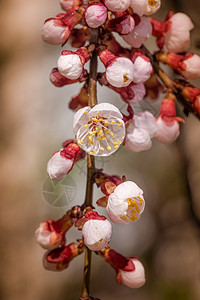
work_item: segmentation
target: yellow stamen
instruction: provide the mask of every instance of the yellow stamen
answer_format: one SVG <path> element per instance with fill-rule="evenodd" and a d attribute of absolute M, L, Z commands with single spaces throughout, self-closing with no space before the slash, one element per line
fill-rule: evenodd
<path fill-rule="evenodd" d="M 95 122 L 99 121 L 95 118 L 93 118 L 91 119 Z"/>
<path fill-rule="evenodd" d="M 102 147 L 99 148 L 103 151 L 106 150 Z"/>
<path fill-rule="evenodd" d="M 106 120 L 104 124 L 107 126 L 109 125 L 109 122 L 107 121 Z"/>
<path fill-rule="evenodd" d="M 99 115 L 100 111 L 98 111 L 97 110 L 96 115 Z"/>
<path fill-rule="evenodd" d="M 84 114 L 87 114 L 88 112 L 89 111 L 85 111 Z"/>
<path fill-rule="evenodd" d="M 87 128 L 90 126 L 87 124 L 85 124 L 84 127 Z"/>
<path fill-rule="evenodd" d="M 114 124 L 117 122 L 113 120 L 111 123 Z"/>
<path fill-rule="evenodd" d="M 126 82 L 129 80 L 129 77 L 125 75 L 123 75 L 123 81 Z"/>
<path fill-rule="evenodd" d="M 109 150 L 110 152 L 111 148 L 110 145 L 109 147 L 108 145 L 107 150 Z"/>
<path fill-rule="evenodd" d="M 116 149 L 120 146 L 117 145 L 115 145 L 114 148 Z"/>

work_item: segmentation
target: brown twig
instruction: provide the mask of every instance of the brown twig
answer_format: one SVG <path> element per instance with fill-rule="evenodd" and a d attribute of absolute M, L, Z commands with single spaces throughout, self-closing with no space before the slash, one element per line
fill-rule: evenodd
<path fill-rule="evenodd" d="M 97 59 L 98 55 L 96 49 L 92 52 L 92 56 L 90 62 L 89 84 L 88 89 L 89 99 L 88 104 L 91 108 L 97 104 L 97 66 L 98 62 Z M 93 177 L 95 170 L 95 157 L 88 154 L 87 157 L 87 175 L 86 192 L 84 205 L 92 205 L 93 199 Z M 84 270 L 83 280 L 82 287 L 81 298 L 89 299 L 90 285 L 90 281 L 91 259 L 91 251 L 86 247 L 85 253 Z M 99 33 L 98 29 L 92 29 L 91 32 L 90 44 L 94 44 L 97 45 L 98 43 L 99 37 Z"/>

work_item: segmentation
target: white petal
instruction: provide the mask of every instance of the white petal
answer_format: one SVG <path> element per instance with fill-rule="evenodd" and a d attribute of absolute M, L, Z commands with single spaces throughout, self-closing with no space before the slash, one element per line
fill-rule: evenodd
<path fill-rule="evenodd" d="M 163 121 L 161 117 L 159 117 L 157 121 L 158 131 L 157 136 L 156 134 L 156 139 L 160 142 L 165 144 L 169 144 L 174 142 L 176 140 L 180 133 L 180 128 L 179 123 L 175 120 L 170 123 L 167 123 Z"/>
<path fill-rule="evenodd" d="M 134 65 L 130 59 L 122 57 L 118 57 L 107 67 L 106 72 L 106 78 L 108 82 L 112 85 L 116 87 L 123 87 L 127 86 L 133 81 L 134 75 Z"/>
<path fill-rule="evenodd" d="M 80 127 L 88 122 L 89 118 L 89 113 L 91 109 L 90 106 L 89 106 L 82 108 L 77 111 L 74 116 L 73 121 L 73 131 L 75 135 L 79 129 L 79 127 Z"/>
<path fill-rule="evenodd" d="M 58 60 L 58 67 L 59 73 L 67 78 L 72 80 L 77 79 L 79 78 L 83 71 L 83 66 L 81 61 L 78 55 L 76 54 L 70 54 L 66 55 L 61 55 Z"/>
<path fill-rule="evenodd" d="M 60 155 L 60 151 L 58 152 L 56 152 L 48 162 L 47 167 L 47 172 L 49 176 L 52 180 L 60 180 L 64 178 L 68 173 L 71 169 L 73 165 L 73 160 L 68 159 Z"/>
<path fill-rule="evenodd" d="M 131 259 L 135 266 L 135 270 L 130 272 L 125 271 L 121 270 L 119 271 L 122 277 L 122 283 L 127 286 L 131 288 L 138 288 L 144 285 L 146 280 L 145 277 L 145 271 L 143 266 L 141 262 L 138 260 L 134 258 L 135 259 Z"/>
<path fill-rule="evenodd" d="M 140 128 L 134 127 L 132 131 L 131 132 L 128 128 L 125 144 L 125 148 L 129 150 L 134 152 L 138 152 L 142 151 L 147 150 L 150 148 L 151 148 L 152 144 L 150 136 L 147 130 Z"/>
<path fill-rule="evenodd" d="M 114 117 L 121 118 L 122 120 L 123 116 L 117 107 L 109 103 L 100 103 L 96 105 L 91 109 L 90 114 L 92 116 L 96 116 L 97 111 L 101 111 L 100 112 L 101 117 L 109 118 Z"/>
<path fill-rule="evenodd" d="M 84 242 L 89 249 L 93 251 L 98 251 L 102 249 L 107 245 L 110 240 L 112 232 L 112 227 L 111 223 L 107 220 L 88 220 L 84 225 L 82 230 L 82 234 L 84 238 Z"/>
<path fill-rule="evenodd" d="M 149 111 L 145 111 L 134 115 L 134 119 L 133 120 L 136 127 L 145 129 L 149 133 L 151 138 L 152 138 L 156 135 L 158 131 L 157 124 L 156 120 L 152 113 L 148 112 Z"/>

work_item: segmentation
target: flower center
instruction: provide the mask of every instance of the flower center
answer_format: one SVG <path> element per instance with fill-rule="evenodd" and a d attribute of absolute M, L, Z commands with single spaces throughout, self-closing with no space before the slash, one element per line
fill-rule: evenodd
<path fill-rule="evenodd" d="M 157 7 L 158 2 L 156 1 L 158 0 L 148 0 L 148 5 L 152 6 L 153 8 Z"/>
<path fill-rule="evenodd" d="M 144 208 L 144 201 L 139 195 L 138 197 L 134 197 L 130 198 L 127 199 L 128 204 L 128 208 L 126 212 L 126 215 L 122 216 L 121 218 L 124 220 L 137 221 L 139 219 L 140 215 L 142 212 Z"/>
<path fill-rule="evenodd" d="M 99 116 L 100 112 L 97 110 L 96 116 L 92 117 L 87 123 L 80 127 L 77 133 L 77 141 L 80 147 L 84 149 L 88 153 L 92 155 L 103 156 L 107 156 L 111 154 L 117 150 L 123 141 L 125 134 L 125 127 L 124 122 L 120 119 L 113 116 L 106 118 Z"/>

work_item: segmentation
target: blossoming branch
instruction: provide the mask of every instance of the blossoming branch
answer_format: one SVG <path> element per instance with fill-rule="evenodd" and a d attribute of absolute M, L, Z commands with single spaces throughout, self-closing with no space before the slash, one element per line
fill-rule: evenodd
<path fill-rule="evenodd" d="M 46 20 L 42 29 L 42 37 L 45 42 L 65 47 L 69 44 L 74 47 L 75 51 L 63 50 L 57 60 L 57 66 L 51 71 L 50 80 L 57 87 L 80 82 L 81 86 L 79 93 L 72 97 L 68 107 L 75 112 L 72 126 L 73 132 L 71 139 L 64 142 L 62 148 L 56 151 L 47 163 L 47 172 L 51 180 L 59 181 L 67 176 L 77 161 L 87 159 L 86 195 L 82 205 L 75 205 L 70 209 L 58 220 L 49 219 L 41 223 L 36 232 L 36 240 L 46 251 L 43 261 L 45 269 L 53 271 L 60 271 L 67 268 L 71 260 L 85 252 L 83 284 L 80 299 L 94 299 L 90 294 L 90 280 L 91 256 L 92 252 L 101 257 L 115 270 L 117 283 L 125 285 L 130 288 L 139 288 L 145 284 L 145 272 L 142 264 L 136 257 L 126 257 L 109 247 L 112 235 L 112 223 L 124 225 L 131 222 L 135 222 L 140 218 L 145 207 L 143 191 L 135 182 L 126 179 L 124 175 L 111 175 L 95 168 L 95 156 L 110 156 L 122 146 L 134 153 L 150 149 L 153 139 L 165 144 L 173 143 L 178 137 L 180 133 L 180 124 L 185 123 L 185 119 L 176 115 L 176 107 L 177 101 L 181 103 L 187 116 L 190 112 L 200 119 L 200 90 L 186 81 L 200 78 L 200 57 L 192 53 L 186 53 L 190 45 L 190 32 L 194 27 L 190 17 L 180 12 L 176 13 L 170 11 L 164 22 L 148 16 L 157 12 L 161 5 L 161 0 L 104 0 L 100 1 L 74 0 L 59 0 L 63 12 Z M 121 97 L 127 107 L 128 115 L 124 115 L 118 108 L 104 99 L 97 100 L 97 83 L 111 89 Z M 161 102 L 159 115 L 155 116 L 149 111 L 134 113 L 136 103 L 142 102 L 147 95 L 155 102 L 161 93 L 165 93 Z M 97 205 L 106 209 L 108 219 L 104 216 L 98 214 L 93 205 L 93 184 L 102 190 L 102 197 L 95 201 Z M 82 234 L 82 238 L 67 245 L 67 233 L 74 225 Z M 153 35 L 156 39 L 159 50 L 153 54 L 142 44 Z M 180 76 L 174 80 L 162 70 L 161 64 L 166 64 Z M 98 72 L 98 63 L 99 59 L 103 64 L 105 69 L 103 73 Z M 126 48 L 121 45 L 122 39 L 127 44 Z M 86 68 L 88 60 L 90 67 Z"/>

